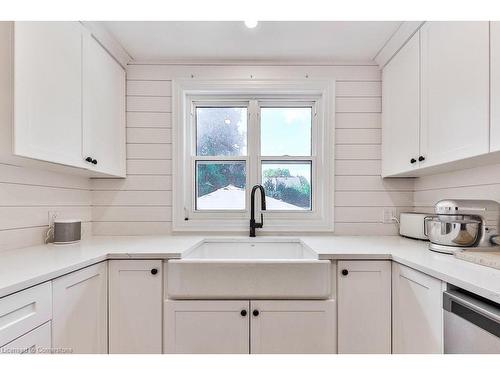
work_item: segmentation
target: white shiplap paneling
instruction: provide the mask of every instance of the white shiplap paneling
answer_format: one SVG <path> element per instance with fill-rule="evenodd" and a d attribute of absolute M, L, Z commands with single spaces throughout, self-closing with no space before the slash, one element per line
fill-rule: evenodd
<path fill-rule="evenodd" d="M 435 203 L 440 200 L 449 198 L 454 199 L 491 199 L 500 202 L 500 164 L 495 165 L 480 167 L 421 177 L 415 180 L 414 205 L 416 209 L 431 212 Z"/>
<path fill-rule="evenodd" d="M 92 181 L 93 221 L 94 234 L 155 234 L 170 233 L 171 224 L 172 151 L 171 84 L 171 79 L 251 79 L 305 79 L 331 79 L 336 81 L 336 161 L 335 165 L 336 183 L 335 203 L 336 207 L 336 234 L 396 234 L 396 227 L 392 224 L 382 224 L 382 210 L 386 207 L 395 207 L 406 210 L 412 203 L 413 179 L 383 181 L 380 177 L 381 90 L 380 71 L 372 65 L 292 66 L 272 66 L 218 65 L 212 66 L 145 64 L 133 64 L 128 67 L 127 95 L 127 143 L 127 166 L 128 178 L 124 180 L 96 179 Z"/>
<path fill-rule="evenodd" d="M 84 235 L 91 233 L 91 200 L 90 183 L 89 178 L 9 165 L 0 163 L 0 251 L 43 243 L 48 225 L 49 211 L 58 213 L 60 218 L 73 218 L 82 220 Z"/>

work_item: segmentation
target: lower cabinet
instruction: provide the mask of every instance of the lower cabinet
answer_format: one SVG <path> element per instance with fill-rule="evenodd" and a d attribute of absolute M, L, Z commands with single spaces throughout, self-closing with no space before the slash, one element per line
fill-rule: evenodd
<path fill-rule="evenodd" d="M 0 348 L 0 353 L 7 354 L 50 354 L 51 350 L 51 322 L 49 321 L 27 333 L 6 345 Z"/>
<path fill-rule="evenodd" d="M 249 344 L 249 325 L 250 309 L 248 300 L 238 301 L 176 301 L 166 300 L 165 305 L 164 335 L 165 347 L 165 353 L 212 354 L 218 353 L 231 354 L 248 354 L 250 349 Z"/>
<path fill-rule="evenodd" d="M 391 261 L 339 261 L 337 266 L 338 278 L 337 282 L 338 290 L 338 354 L 345 354 L 354 353 L 367 354 L 375 353 L 386 354 L 391 353 Z"/>
<path fill-rule="evenodd" d="M 109 353 L 149 353 L 153 354 L 162 352 L 162 260 L 109 260 Z"/>
<path fill-rule="evenodd" d="M 331 300 L 321 301 L 275 301 L 257 300 L 251 302 L 250 331 L 251 353 L 262 354 L 274 353 L 299 354 L 319 354 L 336 353 L 336 311 L 335 301 Z"/>
<path fill-rule="evenodd" d="M 108 300 L 107 291 L 107 262 L 103 262 L 61 277 L 54 280 L 52 285 L 53 295 L 53 320 L 52 324 L 53 340 L 53 347 L 56 349 L 60 348 L 76 354 L 99 354 L 108 352 L 107 304 Z"/>
<path fill-rule="evenodd" d="M 443 324 L 442 293 L 445 288 L 445 283 L 428 275 L 394 262 L 392 266 L 393 306 L 393 352 L 397 354 L 408 354 L 443 353 Z"/>
<path fill-rule="evenodd" d="M 166 300 L 165 305 L 165 325 L 164 329 L 165 353 L 240 353 L 336 353 L 335 320 L 335 300 L 319 301 L 272 301 L 266 300 L 244 301 L 180 301 Z"/>

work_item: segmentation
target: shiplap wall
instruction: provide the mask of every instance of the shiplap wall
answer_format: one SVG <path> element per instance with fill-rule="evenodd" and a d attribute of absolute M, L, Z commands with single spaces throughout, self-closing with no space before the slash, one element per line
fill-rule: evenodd
<path fill-rule="evenodd" d="M 378 67 L 372 64 L 314 66 L 218 65 L 206 66 L 197 65 L 131 64 L 127 68 L 127 180 L 98 179 L 92 180 L 92 218 L 94 234 L 122 235 L 127 234 L 162 234 L 171 232 L 172 180 L 171 79 L 247 79 L 251 76 L 255 79 L 309 79 L 330 79 L 336 81 L 335 184 L 335 234 L 393 234 L 397 232 L 395 224 L 382 224 L 382 211 L 384 207 L 395 207 L 401 210 L 411 209 L 413 199 L 413 179 L 400 179 L 383 181 L 380 177 L 381 165 L 381 125 L 380 121 L 381 103 L 381 76 Z"/>
<path fill-rule="evenodd" d="M 448 198 L 455 199 L 491 199 L 500 202 L 500 164 L 468 169 L 428 176 L 421 177 L 415 180 L 414 205 L 416 211 L 429 212 L 433 212 L 433 206 L 437 201 Z"/>
<path fill-rule="evenodd" d="M 60 218 L 74 218 L 81 219 L 83 223 L 83 235 L 91 233 L 91 201 L 90 182 L 88 178 L 14 166 L 0 163 L 0 251 L 15 248 L 39 244 L 43 243 L 48 225 L 48 211 L 57 211 Z"/>

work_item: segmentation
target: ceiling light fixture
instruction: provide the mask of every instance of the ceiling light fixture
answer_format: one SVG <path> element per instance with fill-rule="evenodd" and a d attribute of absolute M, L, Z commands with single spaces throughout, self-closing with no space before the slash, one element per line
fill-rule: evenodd
<path fill-rule="evenodd" d="M 248 21 L 249 20 L 245 21 L 244 22 L 246 27 L 251 29 L 256 27 L 258 23 L 258 21 L 250 21 L 252 20 Z"/>

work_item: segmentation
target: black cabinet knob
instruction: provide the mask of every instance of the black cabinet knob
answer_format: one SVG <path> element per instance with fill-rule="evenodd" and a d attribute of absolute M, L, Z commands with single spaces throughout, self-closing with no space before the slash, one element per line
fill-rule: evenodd
<path fill-rule="evenodd" d="M 158 273 L 158 269 L 154 268 L 152 269 L 151 270 L 151 274 L 156 275 Z"/>
<path fill-rule="evenodd" d="M 347 276 L 349 272 L 347 269 L 344 269 L 341 271 L 342 275 Z"/>
<path fill-rule="evenodd" d="M 425 160 L 425 157 L 423 156 L 419 156 L 418 161 L 421 162 Z"/>
<path fill-rule="evenodd" d="M 88 163 L 92 163 L 93 160 L 90 156 L 86 158 L 85 161 L 90 162 Z"/>
<path fill-rule="evenodd" d="M 244 309 L 245 310 L 241 310 L 240 315 L 244 317 L 247 315 L 247 311 Z"/>
<path fill-rule="evenodd" d="M 257 310 L 253 310 L 252 315 L 253 313 L 254 318 L 255 317 L 259 316 L 259 311 Z"/>
<path fill-rule="evenodd" d="M 96 159 L 93 159 L 92 162 L 95 166 L 97 163 L 98 163 Z"/>
<path fill-rule="evenodd" d="M 417 160 L 415 158 L 411 158 L 410 163 L 412 164 L 416 163 Z"/>

